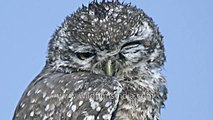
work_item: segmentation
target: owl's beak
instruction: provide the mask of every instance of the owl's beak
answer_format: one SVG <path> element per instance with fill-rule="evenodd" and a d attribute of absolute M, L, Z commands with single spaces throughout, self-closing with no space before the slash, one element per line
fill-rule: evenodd
<path fill-rule="evenodd" d="M 108 76 L 112 76 L 113 74 L 113 69 L 112 60 L 108 60 L 105 67 L 105 71 Z"/>

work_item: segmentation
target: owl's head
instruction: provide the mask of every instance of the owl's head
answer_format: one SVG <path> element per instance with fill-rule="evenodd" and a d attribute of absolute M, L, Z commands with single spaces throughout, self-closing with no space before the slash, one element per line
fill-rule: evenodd
<path fill-rule="evenodd" d="M 151 69 L 160 68 L 164 64 L 165 58 L 164 51 L 164 47 L 162 41 L 162 36 L 153 22 L 151 18 L 146 15 L 142 10 L 128 4 L 121 3 L 117 1 L 105 1 L 99 2 L 93 1 L 87 6 L 83 6 L 72 15 L 67 17 L 62 25 L 55 33 L 49 44 L 48 58 L 47 62 L 48 66 L 54 70 L 59 72 L 70 73 L 78 71 L 85 71 L 112 76 L 120 76 L 133 71 L 137 72 L 145 67 Z"/>

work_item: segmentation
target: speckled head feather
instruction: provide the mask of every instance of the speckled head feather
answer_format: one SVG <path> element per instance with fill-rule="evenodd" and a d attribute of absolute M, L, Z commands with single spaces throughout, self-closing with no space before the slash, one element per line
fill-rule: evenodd
<path fill-rule="evenodd" d="M 54 34 L 52 39 L 49 44 L 48 63 L 53 66 L 58 66 L 57 70 L 63 67 L 68 66 L 64 60 L 70 56 L 62 53 L 68 53 L 65 51 L 68 51 L 70 55 L 75 55 L 76 50 L 77 46 L 93 46 L 96 52 L 104 51 L 109 52 L 115 51 L 122 48 L 126 43 L 134 41 L 139 41 L 149 49 L 150 59 L 152 66 L 160 67 L 165 62 L 164 47 L 162 41 L 162 36 L 154 23 L 151 18 L 146 15 L 142 10 L 135 7 L 129 4 L 121 3 L 117 1 L 105 1 L 99 2 L 95 1 L 91 2 L 88 6 L 83 6 L 70 16 L 67 17 L 61 27 Z M 87 51 L 90 51 L 89 47 Z M 67 71 L 72 71 L 71 69 Z"/>

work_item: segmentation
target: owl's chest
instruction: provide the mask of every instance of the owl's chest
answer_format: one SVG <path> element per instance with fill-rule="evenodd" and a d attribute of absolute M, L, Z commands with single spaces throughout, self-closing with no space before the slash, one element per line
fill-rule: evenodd
<path fill-rule="evenodd" d="M 121 83 L 123 86 L 123 90 L 121 96 L 120 94 L 120 99 L 118 105 L 117 113 L 115 118 L 117 120 L 158 120 L 160 116 L 159 112 L 160 110 L 160 100 L 161 102 L 159 95 L 160 94 L 158 88 L 159 87 L 154 84 L 150 84 L 139 80 L 140 81 L 131 82 L 127 82 Z"/>

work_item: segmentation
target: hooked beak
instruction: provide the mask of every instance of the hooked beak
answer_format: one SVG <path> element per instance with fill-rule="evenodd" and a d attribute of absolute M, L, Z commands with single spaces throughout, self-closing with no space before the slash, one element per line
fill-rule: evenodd
<path fill-rule="evenodd" d="M 113 74 L 113 69 L 112 60 L 108 60 L 105 66 L 105 72 L 108 76 L 112 76 Z"/>

